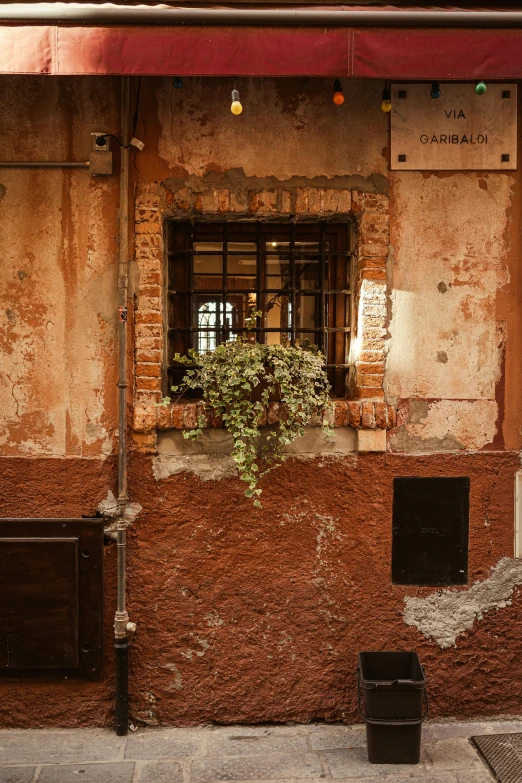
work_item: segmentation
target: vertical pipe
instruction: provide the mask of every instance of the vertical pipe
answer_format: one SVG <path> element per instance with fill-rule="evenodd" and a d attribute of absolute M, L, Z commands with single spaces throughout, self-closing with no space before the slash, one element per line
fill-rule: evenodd
<path fill-rule="evenodd" d="M 115 677 L 116 692 L 115 703 L 115 731 L 118 736 L 125 736 L 128 731 L 128 635 L 127 624 L 129 620 L 125 602 L 126 574 L 126 525 L 124 515 L 128 503 L 127 468 L 127 318 L 129 243 L 128 239 L 129 219 L 128 201 L 129 189 L 129 77 L 122 77 L 121 108 L 121 140 L 119 242 L 118 295 L 119 312 L 118 327 L 119 364 L 118 385 L 119 443 L 118 452 L 118 515 L 116 532 L 117 536 L 117 606 L 114 623 Z"/>

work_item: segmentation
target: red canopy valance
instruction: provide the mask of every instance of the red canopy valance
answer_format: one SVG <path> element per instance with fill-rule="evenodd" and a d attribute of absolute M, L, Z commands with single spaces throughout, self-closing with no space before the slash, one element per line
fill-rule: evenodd
<path fill-rule="evenodd" d="M 206 76 L 337 76 L 367 78 L 422 80 L 522 79 L 522 29 L 454 29 L 354 27 L 319 28 L 311 27 L 249 27 L 119 26 L 21 25 L 0 25 L 0 72 L 59 75 L 100 75 L 104 74 Z"/>

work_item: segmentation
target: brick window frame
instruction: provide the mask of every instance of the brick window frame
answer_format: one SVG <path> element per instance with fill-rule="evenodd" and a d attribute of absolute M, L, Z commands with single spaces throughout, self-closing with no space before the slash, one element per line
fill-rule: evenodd
<path fill-rule="evenodd" d="M 388 430 L 396 425 L 396 409 L 385 402 L 384 387 L 387 288 L 386 269 L 389 246 L 389 199 L 387 195 L 347 189 L 280 186 L 271 190 L 248 190 L 246 194 L 223 187 L 209 187 L 201 192 L 182 187 L 171 190 L 160 182 L 140 183 L 135 189 L 135 259 L 138 275 L 133 314 L 134 343 L 133 402 L 132 428 L 137 445 L 154 449 L 156 431 L 191 427 L 196 424 L 200 403 L 180 402 L 164 407 L 158 407 L 165 381 L 166 331 L 166 276 L 167 266 L 164 227 L 166 219 L 208 219 L 230 220 L 246 218 L 273 218 L 319 221 L 328 217 L 351 220 L 355 225 L 355 263 L 351 348 L 349 378 L 349 399 L 335 399 L 330 424 L 372 430 Z M 281 405 L 275 402 L 269 404 L 266 414 L 267 424 L 277 421 Z M 207 416 L 207 427 L 222 427 L 220 418 Z"/>

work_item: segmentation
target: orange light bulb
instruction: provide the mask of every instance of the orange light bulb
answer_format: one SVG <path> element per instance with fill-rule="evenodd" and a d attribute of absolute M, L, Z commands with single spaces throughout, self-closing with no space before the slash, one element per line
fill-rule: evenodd
<path fill-rule="evenodd" d="M 342 87 L 341 83 L 339 79 L 335 79 L 333 86 L 334 93 L 333 96 L 333 100 L 334 104 L 339 106 L 343 104 L 345 99 L 343 94 Z"/>

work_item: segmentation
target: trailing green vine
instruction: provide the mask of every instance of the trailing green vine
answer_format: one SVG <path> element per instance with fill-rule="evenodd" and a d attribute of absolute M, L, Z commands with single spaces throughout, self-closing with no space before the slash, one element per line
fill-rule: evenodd
<path fill-rule="evenodd" d="M 254 499 L 254 506 L 260 506 L 259 497 L 262 491 L 258 485 L 261 478 L 285 459 L 284 448 L 297 437 L 304 435 L 304 428 L 315 415 L 322 421 L 322 430 L 330 434 L 327 413 L 331 403 L 324 356 L 310 343 L 299 346 L 269 345 L 251 342 L 247 333 L 232 341 L 221 344 L 212 352 L 200 354 L 191 349 L 188 356 L 175 355 L 174 361 L 193 367 L 188 369 L 181 385 L 172 387 L 173 392 L 182 394 L 189 389 L 202 390 L 204 402 L 218 415 L 222 416 L 224 425 L 233 438 L 232 457 L 237 466 L 241 480 L 247 483 L 246 496 Z M 270 428 L 266 436 L 261 439 L 260 422 L 270 398 L 277 394 L 284 407 L 277 423 Z M 197 428 L 184 432 L 185 437 L 194 439 L 201 435 L 206 419 L 201 415 Z M 246 327 L 251 329 L 260 312 L 252 312 Z M 168 404 L 171 398 L 165 398 L 164 403 Z M 260 386 L 257 394 L 253 391 Z"/>

